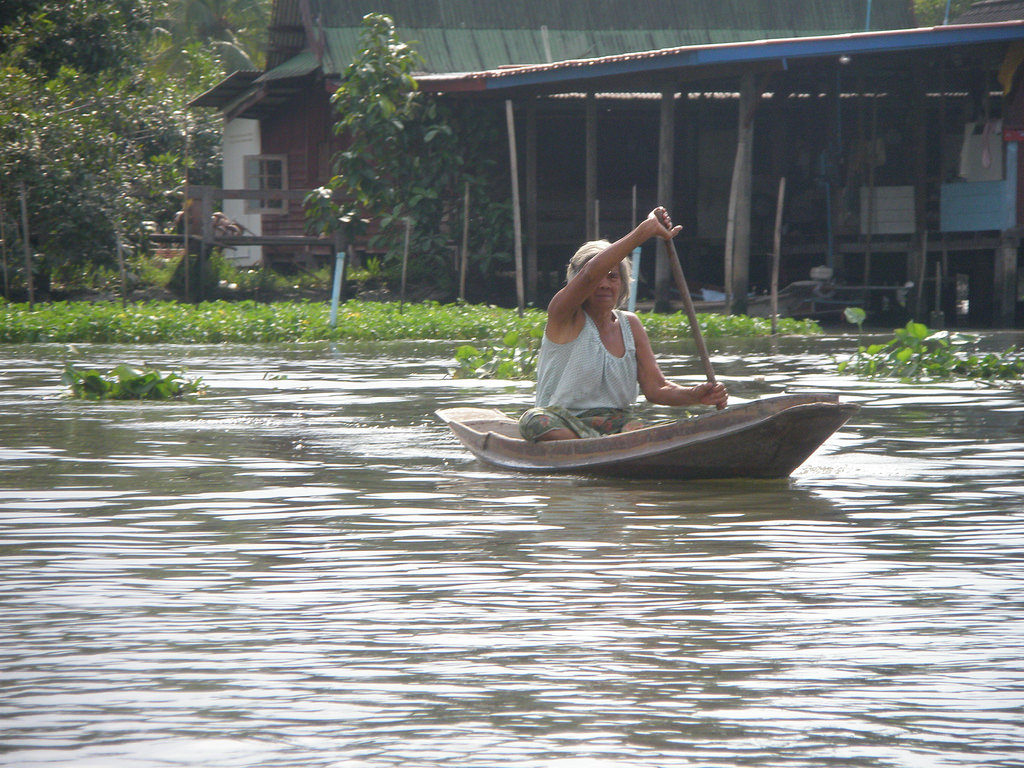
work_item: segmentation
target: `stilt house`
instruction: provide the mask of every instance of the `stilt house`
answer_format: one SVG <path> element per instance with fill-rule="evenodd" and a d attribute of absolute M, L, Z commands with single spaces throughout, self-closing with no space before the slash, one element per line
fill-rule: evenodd
<path fill-rule="evenodd" d="M 267 259 L 329 257 L 331 248 L 303 241 L 301 206 L 286 192 L 317 187 L 329 178 L 330 157 L 338 148 L 328 101 L 356 47 L 364 13 L 387 12 L 426 61 L 419 85 L 446 98 L 487 100 L 512 111 L 518 146 L 526 299 L 542 304 L 559 285 L 565 262 L 579 242 L 597 236 L 617 237 L 657 202 L 669 206 L 685 229 L 677 244 L 694 291 L 732 311 L 751 311 L 769 285 L 781 178 L 787 179 L 779 224 L 780 284 L 795 286 L 793 311 L 823 315 L 854 302 L 879 319 L 941 318 L 949 325 L 1015 325 L 1022 319 L 1024 279 L 1018 279 L 1020 231 L 1024 208 L 1018 141 L 1024 140 L 1024 97 L 1018 65 L 1024 60 L 1024 21 L 1014 19 L 916 29 L 909 0 L 653 0 L 645 3 L 575 0 L 367 2 L 276 0 L 265 71 L 235 73 L 191 104 L 220 109 L 224 116 L 225 189 L 283 189 L 277 200 L 238 200 L 232 212 L 263 239 Z M 650 247 L 641 257 L 640 299 L 667 309 L 673 299 L 668 263 Z M 495 152 L 509 154 L 505 138 Z"/>

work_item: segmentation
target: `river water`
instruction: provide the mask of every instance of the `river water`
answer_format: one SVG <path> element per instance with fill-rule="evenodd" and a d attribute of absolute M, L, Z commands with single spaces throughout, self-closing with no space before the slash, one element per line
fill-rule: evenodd
<path fill-rule="evenodd" d="M 832 358 L 857 346 L 852 336 L 831 338 L 711 342 L 717 372 L 738 401 L 789 391 L 824 390 L 863 405 L 860 413 L 787 481 L 644 482 L 510 474 L 475 463 L 431 412 L 457 403 L 520 410 L 530 402 L 529 386 L 447 378 L 451 344 L 137 347 L 81 346 L 71 356 L 101 368 L 127 361 L 186 368 L 210 387 L 196 403 L 81 403 L 62 397 L 63 346 L 0 346 L 0 764 L 10 766 L 263 768 L 337 766 L 750 767 L 1024 766 L 1024 395 L 963 382 L 921 387 L 837 376 Z M 659 349 L 667 374 L 694 383 L 700 366 L 672 345 Z M 1023 340 L 992 336 L 994 349 Z"/>

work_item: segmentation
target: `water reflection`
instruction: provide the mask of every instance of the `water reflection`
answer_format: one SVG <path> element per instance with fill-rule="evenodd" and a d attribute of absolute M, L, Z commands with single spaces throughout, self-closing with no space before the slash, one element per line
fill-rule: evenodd
<path fill-rule="evenodd" d="M 716 368 L 738 398 L 825 388 L 866 406 L 788 481 L 643 482 L 504 474 L 472 461 L 431 412 L 460 403 L 516 410 L 531 398 L 527 386 L 447 380 L 446 345 L 254 347 L 87 348 L 90 361 L 103 366 L 136 355 L 204 377 L 211 393 L 195 404 L 81 404 L 60 397 L 61 348 L 3 347 L 0 386 L 0 668 L 3 674 L 0 765 L 323 766 L 351 765 L 688 766 L 1013 765 L 1021 755 L 1024 510 L 1022 403 L 1015 391 L 957 386 L 910 387 L 865 383 L 832 374 L 831 356 L 850 340 L 745 342 L 716 354 Z M 692 358 L 665 348 L 664 365 L 675 378 L 697 381 Z"/>

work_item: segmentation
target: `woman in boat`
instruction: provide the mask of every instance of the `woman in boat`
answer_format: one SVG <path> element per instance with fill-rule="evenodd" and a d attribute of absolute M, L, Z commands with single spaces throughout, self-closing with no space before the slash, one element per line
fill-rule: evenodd
<path fill-rule="evenodd" d="M 537 404 L 519 419 L 520 432 L 528 440 L 558 440 L 612 434 L 645 426 L 631 415 L 640 389 L 650 403 L 672 406 L 706 405 L 724 407 L 728 397 L 724 385 L 707 382 L 688 388 L 667 380 L 656 361 L 645 328 L 635 314 L 618 309 L 629 300 L 630 268 L 626 256 L 653 236 L 672 239 L 682 228 L 673 226 L 666 210 L 658 206 L 637 228 L 614 243 L 602 240 L 585 243 L 570 260 L 567 270 L 567 284 L 550 300 L 538 363 Z"/>

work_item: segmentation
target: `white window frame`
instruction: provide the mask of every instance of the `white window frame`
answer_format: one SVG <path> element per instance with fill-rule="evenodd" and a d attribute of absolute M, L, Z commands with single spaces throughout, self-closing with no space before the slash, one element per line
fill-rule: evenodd
<path fill-rule="evenodd" d="M 288 171 L 286 155 L 260 155 L 247 155 L 243 157 L 245 189 L 287 189 Z M 277 214 L 285 214 L 288 210 L 288 200 L 282 200 L 258 199 L 260 200 L 246 200 L 246 213 Z"/>

